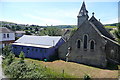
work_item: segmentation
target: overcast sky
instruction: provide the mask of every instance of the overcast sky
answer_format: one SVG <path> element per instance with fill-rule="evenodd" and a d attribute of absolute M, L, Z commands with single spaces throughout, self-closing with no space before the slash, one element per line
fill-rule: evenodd
<path fill-rule="evenodd" d="M 0 21 L 5 21 L 18 23 L 23 24 L 28 24 L 45 25 L 76 25 L 77 23 L 77 16 L 81 7 L 83 0 L 82 1 L 80 0 L 46 0 L 42 1 L 42 0 L 8 0 L 0 0 L 0 13 L 1 11 L 0 17 Z M 118 22 L 118 0 L 104 0 L 104 3 L 103 0 L 85 0 L 85 2 L 87 9 L 89 13 L 89 19 L 92 15 L 92 12 L 94 12 L 97 19 L 101 19 L 101 22 L 104 24 L 114 23 Z"/>

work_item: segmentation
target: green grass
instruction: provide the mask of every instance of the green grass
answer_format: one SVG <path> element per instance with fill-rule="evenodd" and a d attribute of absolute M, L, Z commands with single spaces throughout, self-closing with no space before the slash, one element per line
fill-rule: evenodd
<path fill-rule="evenodd" d="M 37 60 L 33 60 L 33 59 L 26 58 L 25 60 L 29 62 L 32 62 L 37 64 L 41 64 L 42 66 L 46 66 L 47 68 L 51 68 L 49 69 L 56 71 L 54 72 L 62 73 L 64 69 L 65 74 L 67 74 L 76 78 L 83 78 L 86 74 L 93 78 L 117 78 L 118 76 L 118 70 L 112 70 L 102 69 L 98 68 L 85 65 L 71 62 L 67 62 L 60 60 L 55 61 L 51 62 L 45 62 Z"/>
<path fill-rule="evenodd" d="M 116 28 L 116 26 L 103 26 L 106 28 Z"/>
<path fill-rule="evenodd" d="M 20 62 L 20 58 L 16 58 L 10 63 L 5 63 L 11 61 L 7 59 L 10 59 L 8 58 L 7 58 L 3 60 L 3 65 L 2 63 L 3 70 L 5 74 L 8 78 L 73 78 L 75 77 L 67 74 L 68 73 L 63 72 L 61 73 L 54 70 L 48 67 L 41 64 L 38 64 L 38 62 L 42 62 L 42 61 L 26 59 L 24 61 L 26 62 Z"/>
<path fill-rule="evenodd" d="M 63 72 L 61 73 L 47 66 L 43 65 L 37 62 L 41 62 L 42 64 L 42 61 L 35 60 L 33 61 L 29 59 L 30 60 L 26 60 L 26 63 L 31 64 L 35 63 L 36 64 L 41 67 L 41 65 L 43 69 L 44 67 L 46 70 L 47 71 L 43 72 L 43 74 L 48 76 L 50 78 L 73 78 L 75 77 L 67 74 L 68 73 Z"/>

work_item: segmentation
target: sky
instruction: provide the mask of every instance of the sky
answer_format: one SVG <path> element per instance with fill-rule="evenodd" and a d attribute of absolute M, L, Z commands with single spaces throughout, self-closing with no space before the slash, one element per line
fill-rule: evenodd
<path fill-rule="evenodd" d="M 38 0 L 0 0 L 0 21 L 5 21 L 12 22 L 20 24 L 32 24 L 44 26 L 49 25 L 77 25 L 77 16 L 81 7 L 83 0 L 58 0 Z M 100 19 L 103 24 L 109 24 L 118 22 L 118 0 L 100 0 L 94 1 L 96 0 L 84 0 L 86 5 L 86 7 L 89 13 L 89 19 L 92 15 L 92 11 L 93 12 L 95 13 L 95 17 L 99 20 Z"/>

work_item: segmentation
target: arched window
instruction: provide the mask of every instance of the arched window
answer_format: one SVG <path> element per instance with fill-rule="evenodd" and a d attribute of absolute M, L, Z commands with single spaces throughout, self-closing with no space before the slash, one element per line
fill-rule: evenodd
<path fill-rule="evenodd" d="M 80 48 L 81 44 L 81 41 L 79 39 L 77 42 L 77 48 Z"/>
<path fill-rule="evenodd" d="M 87 35 L 84 35 L 84 49 L 87 49 Z"/>
<path fill-rule="evenodd" d="M 92 40 L 90 43 L 90 49 L 93 50 L 94 50 L 95 44 L 96 43 Z"/>

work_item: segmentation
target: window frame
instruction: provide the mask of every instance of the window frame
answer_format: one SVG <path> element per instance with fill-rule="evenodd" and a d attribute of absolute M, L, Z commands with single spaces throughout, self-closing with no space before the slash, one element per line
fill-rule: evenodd
<path fill-rule="evenodd" d="M 94 41 L 93 39 L 89 41 L 89 45 L 90 43 L 89 47 L 90 51 L 94 51 L 95 50 L 95 43 L 96 45 L 95 39 Z M 94 48 L 92 50 L 91 48 L 91 44 L 92 40 L 94 43 Z"/>
<path fill-rule="evenodd" d="M 3 37 L 4 38 L 6 38 L 6 34 L 4 32 Z"/>
<path fill-rule="evenodd" d="M 81 40 L 79 39 L 77 39 L 76 45 L 77 49 L 81 49 L 80 48 L 81 48 Z M 80 47 L 78 48 L 78 41 L 80 41 L 79 46 Z"/>
<path fill-rule="evenodd" d="M 8 39 L 10 37 L 8 32 L 7 37 Z"/>
<path fill-rule="evenodd" d="M 88 48 L 88 34 L 84 34 L 83 39 L 83 48 L 86 52 Z M 85 46 L 85 35 L 87 37 L 86 44 L 86 49 Z"/>

